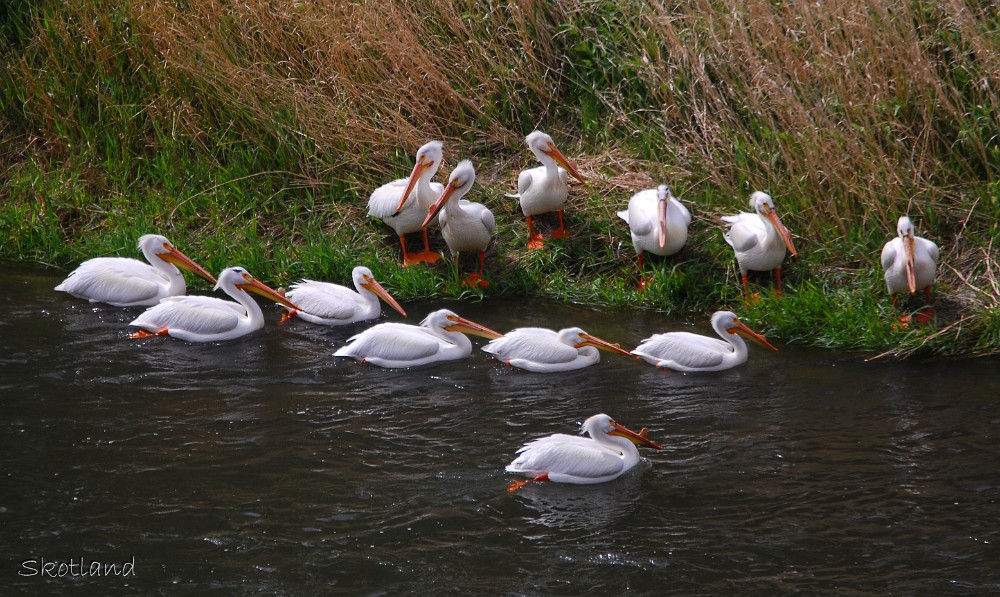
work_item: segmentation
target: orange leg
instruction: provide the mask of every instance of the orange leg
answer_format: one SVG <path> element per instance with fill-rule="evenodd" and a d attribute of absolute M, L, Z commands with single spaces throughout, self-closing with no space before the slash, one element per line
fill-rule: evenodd
<path fill-rule="evenodd" d="M 775 295 L 780 297 L 783 296 L 783 292 L 781 278 L 781 268 L 777 267 L 775 270 L 776 276 L 776 286 Z"/>
<path fill-rule="evenodd" d="M 559 239 L 568 237 L 571 234 L 565 229 L 563 217 L 563 210 L 558 210 L 557 215 L 559 223 L 559 228 L 552 233 L 552 238 Z"/>
<path fill-rule="evenodd" d="M 641 291 L 646 289 L 653 276 L 651 275 L 647 276 L 643 274 L 644 260 L 643 254 L 639 253 L 637 256 L 637 264 L 639 280 L 636 286 L 636 289 Z"/>
<path fill-rule="evenodd" d="M 479 267 L 478 271 L 471 274 L 468 277 L 463 283 L 463 285 L 485 287 L 489 286 L 489 281 L 484 278 L 485 270 L 485 251 L 479 251 Z M 457 264 L 457 258 L 456 260 L 456 266 Z"/>
<path fill-rule="evenodd" d="M 405 237 L 405 235 L 399 235 L 402 252 L 403 261 L 403 265 L 407 267 L 414 265 L 420 262 L 420 259 L 413 255 L 408 252 Z"/>
<path fill-rule="evenodd" d="M 129 335 L 129 339 L 139 339 L 152 337 L 157 336 L 165 336 L 169 335 L 167 328 L 163 328 L 154 333 L 146 331 L 141 329 L 134 333 Z"/>
<path fill-rule="evenodd" d="M 543 473 L 529 480 L 523 481 L 515 481 L 510 484 L 507 489 L 507 493 L 513 493 L 522 487 L 531 483 L 545 481 L 549 480 L 547 473 Z"/>
<path fill-rule="evenodd" d="M 531 216 L 526 216 L 526 220 L 528 228 L 529 238 L 526 247 L 532 249 L 536 249 L 542 247 L 544 243 L 544 241 L 541 234 L 537 234 L 533 232 L 533 220 Z"/>
<path fill-rule="evenodd" d="M 441 257 L 440 253 L 430 251 L 428 236 L 426 228 L 421 228 L 424 245 L 424 251 L 411 256 L 416 261 L 427 263 L 434 263 L 440 259 Z"/>

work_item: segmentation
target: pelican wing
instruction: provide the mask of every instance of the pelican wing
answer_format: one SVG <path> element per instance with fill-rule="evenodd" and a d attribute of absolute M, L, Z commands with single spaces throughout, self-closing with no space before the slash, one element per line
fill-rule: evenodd
<path fill-rule="evenodd" d="M 109 304 L 136 303 L 154 300 L 163 290 L 163 285 L 170 282 L 162 273 L 151 266 L 135 259 L 116 257 L 103 257 L 86 261 L 70 274 L 64 282 L 54 288 L 58 290 L 67 292 L 75 296 Z"/>
<path fill-rule="evenodd" d="M 287 294 L 287 298 L 305 312 L 320 317 L 328 319 L 347 319 L 353 316 L 357 308 L 359 294 L 343 286 L 330 283 L 306 280 L 299 283 L 293 284 Z"/>
<path fill-rule="evenodd" d="M 684 204 L 675 198 L 671 198 L 670 203 L 670 211 L 675 211 L 680 213 L 685 226 L 689 226 L 692 219 L 690 212 Z"/>
<path fill-rule="evenodd" d="M 579 356 L 578 350 L 559 341 L 556 332 L 539 328 L 521 328 L 516 329 L 501 337 L 490 341 L 481 349 L 506 362 L 513 359 L 521 359 L 537 363 L 552 364 L 571 362 Z"/>
<path fill-rule="evenodd" d="M 902 254 L 902 244 L 898 237 L 892 239 L 885 244 L 881 253 L 880 258 L 881 265 L 884 270 L 888 271 Z"/>
<path fill-rule="evenodd" d="M 162 299 L 159 304 L 148 309 L 129 324 L 152 331 L 163 329 L 179 329 L 198 334 L 217 334 L 229 331 L 237 326 L 241 317 L 248 317 L 244 309 L 236 303 L 212 297 L 200 296 L 176 296 Z"/>
<path fill-rule="evenodd" d="M 518 450 L 518 456 L 505 468 L 509 472 L 516 472 L 536 474 L 545 473 L 555 473 L 589 479 L 603 477 L 620 473 L 623 465 L 621 454 L 601 446 L 591 439 L 561 434 L 554 435 L 533 440 Z"/>
<path fill-rule="evenodd" d="M 348 344 L 334 352 L 335 356 L 343 356 L 361 358 L 376 358 L 394 361 L 414 361 L 432 356 L 440 351 L 441 341 L 423 327 L 391 322 L 379 324 L 348 339 Z"/>
<path fill-rule="evenodd" d="M 395 212 L 402 194 L 406 187 L 409 179 L 398 179 L 381 186 L 374 190 L 371 195 L 368 202 L 368 216 L 383 219 L 392 216 Z M 403 209 L 410 207 L 414 202 L 416 193 L 412 192 L 404 205 Z"/>
<path fill-rule="evenodd" d="M 729 224 L 729 228 L 724 234 L 724 238 L 736 251 L 745 252 L 757 245 L 766 234 L 766 230 L 761 219 L 754 214 L 742 212 L 738 215 L 725 216 L 721 219 Z"/>
<path fill-rule="evenodd" d="M 492 233 L 495 227 L 495 220 L 494 216 L 490 210 L 484 206 L 480 205 L 481 209 L 480 214 L 480 220 L 488 232 Z"/>
<path fill-rule="evenodd" d="M 534 181 L 535 176 L 534 174 L 535 170 L 540 170 L 544 173 L 544 168 L 533 168 L 520 172 L 518 179 L 518 196 L 524 195 L 531 187 Z"/>
<path fill-rule="evenodd" d="M 664 334 L 658 334 L 644 340 L 632 353 L 641 356 L 645 356 L 662 361 L 669 361 L 679 366 L 691 368 L 701 368 L 718 366 L 722 363 L 724 355 L 732 350 L 728 343 L 720 340 L 686 332 L 675 332 Z"/>
<path fill-rule="evenodd" d="M 936 266 L 939 262 L 939 248 L 934 242 L 921 237 L 917 237 L 916 242 L 924 247 L 923 249 Z"/>

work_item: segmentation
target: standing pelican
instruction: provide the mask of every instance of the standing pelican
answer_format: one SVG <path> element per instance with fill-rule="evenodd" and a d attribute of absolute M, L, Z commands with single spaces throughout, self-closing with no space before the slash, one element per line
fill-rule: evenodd
<path fill-rule="evenodd" d="M 618 345 L 609 343 L 589 334 L 577 327 L 563 329 L 557 332 L 547 328 L 527 327 L 515 329 L 485 345 L 482 349 L 508 365 L 530 371 L 543 373 L 569 371 L 586 367 L 598 363 L 600 359 L 598 349 L 631 356 L 629 352 L 623 349 Z"/>
<path fill-rule="evenodd" d="M 518 456 L 505 468 L 507 472 L 524 474 L 533 477 L 528 481 L 516 481 L 508 486 L 508 492 L 514 492 L 528 483 L 544 481 L 578 484 L 594 484 L 614 480 L 635 466 L 641 460 L 636 445 L 643 444 L 658 450 L 663 448 L 647 438 L 644 431 L 637 433 L 617 423 L 607 414 L 598 414 L 588 418 L 582 425 L 581 433 L 589 434 L 590 438 L 560 434 L 556 434 L 530 441 L 517 451 Z"/>
<path fill-rule="evenodd" d="M 727 311 L 718 311 L 712 315 L 711 323 L 713 328 L 722 340 L 685 332 L 674 332 L 654 335 L 644 340 L 632 353 L 640 357 L 647 362 L 662 368 L 667 368 L 677 371 L 718 371 L 728 369 L 746 362 L 748 355 L 746 345 L 740 334 L 774 351 L 778 350 L 766 340 L 764 336 L 755 332 L 740 321 L 734 313 Z"/>
<path fill-rule="evenodd" d="M 420 262 L 433 263 L 440 259 L 440 253 L 430 251 L 426 227 L 422 223 L 428 208 L 444 189 L 442 184 L 429 182 L 441 164 L 443 158 L 442 143 L 438 141 L 431 141 L 419 148 L 416 157 L 416 163 L 408 179 L 399 179 L 381 186 L 372 193 L 368 203 L 369 210 L 368 215 L 380 219 L 394 230 L 399 237 L 402 249 L 404 266 L 409 266 Z M 405 235 L 421 230 L 424 244 L 424 251 L 417 253 L 407 253 Z"/>
<path fill-rule="evenodd" d="M 918 288 L 923 288 L 927 299 L 929 301 L 939 259 L 939 250 L 936 243 L 915 235 L 914 227 L 908 216 L 902 216 L 898 219 L 897 236 L 886 243 L 881 253 L 881 264 L 884 270 L 884 277 L 894 308 L 898 304 L 897 294 L 908 291 L 912 296 Z"/>
<path fill-rule="evenodd" d="M 364 363 L 369 363 L 386 368 L 405 368 L 464 358 L 471 354 L 472 346 L 465 333 L 493 339 L 501 335 L 497 332 L 461 317 L 446 308 L 431 313 L 417 326 L 391 322 L 376 325 L 350 338 L 348 344 L 335 351 L 334 356 L 351 358 Z"/>
<path fill-rule="evenodd" d="M 253 292 L 294 309 L 299 307 L 269 287 L 258 281 L 242 267 L 229 267 L 220 274 L 215 289 L 221 289 L 237 302 L 204 296 L 178 296 L 165 298 L 158 304 L 148 309 L 129 324 L 143 329 L 129 336 L 133 338 L 143 338 L 155 335 L 167 335 L 191 342 L 223 341 L 240 337 L 262 328 L 264 324 L 264 318 L 260 307 L 246 291 Z"/>
<path fill-rule="evenodd" d="M 630 199 L 627 210 L 616 213 L 629 226 L 632 242 L 637 254 L 638 268 L 640 272 L 640 289 L 645 287 L 647 281 L 641 276 L 644 260 L 643 253 L 648 252 L 656 255 L 665 256 L 677 253 L 686 243 L 691 216 L 687 208 L 672 195 L 667 185 L 660 185 L 655 189 L 647 189 L 634 194 Z"/>
<path fill-rule="evenodd" d="M 375 279 L 370 269 L 363 266 L 357 266 L 351 272 L 356 292 L 337 284 L 307 280 L 294 284 L 286 294 L 286 298 L 298 305 L 300 309 L 292 309 L 286 306 L 287 312 L 283 321 L 296 315 L 309 322 L 321 325 L 338 326 L 376 318 L 381 314 L 380 298 L 406 318 L 406 313 L 398 303 Z"/>
<path fill-rule="evenodd" d="M 163 236 L 154 234 L 140 236 L 138 246 L 149 264 L 131 258 L 113 257 L 99 257 L 85 261 L 54 289 L 91 302 L 100 302 L 119 307 L 144 306 L 156 305 L 162 298 L 184 294 L 186 290 L 185 280 L 178 267 L 194 273 L 215 285 L 216 279 L 199 265 L 186 256 Z"/>
<path fill-rule="evenodd" d="M 567 171 L 583 184 L 587 182 L 575 167 L 555 146 L 551 136 L 536 129 L 525 138 L 529 148 L 543 165 L 523 171 L 518 176 L 518 193 L 506 195 L 512 197 L 518 197 L 522 211 L 525 216 L 529 235 L 527 248 L 540 248 L 544 243 L 541 234 L 533 232 L 533 216 L 540 214 L 556 211 L 560 227 L 552 233 L 552 238 L 562 238 L 568 236 L 563 219 L 563 208 L 568 196 Z"/>
<path fill-rule="evenodd" d="M 743 212 L 732 216 L 726 216 L 722 218 L 728 225 L 728 230 L 723 233 L 724 238 L 734 249 L 740 272 L 743 286 L 748 296 L 747 271 L 775 271 L 777 282 L 776 294 L 780 295 L 782 291 L 781 280 L 781 264 L 784 258 L 786 246 L 793 256 L 797 256 L 790 233 L 781 222 L 777 215 L 772 198 L 766 193 L 757 191 L 750 196 L 750 205 L 756 213 Z"/>
<path fill-rule="evenodd" d="M 444 239 L 457 265 L 459 252 L 477 251 L 479 258 L 479 271 L 470 275 L 466 283 L 473 286 L 488 286 L 489 282 L 483 278 L 484 271 L 485 251 L 490 241 L 495 222 L 492 212 L 483 205 L 463 200 L 475 181 L 476 173 L 470 160 L 462 160 L 451 173 L 448 183 L 435 203 L 430 208 L 423 222 L 424 227 L 440 212 L 439 221 Z"/>

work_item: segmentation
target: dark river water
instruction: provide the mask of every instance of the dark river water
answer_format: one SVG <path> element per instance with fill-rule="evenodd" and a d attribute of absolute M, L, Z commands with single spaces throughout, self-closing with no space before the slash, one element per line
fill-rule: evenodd
<path fill-rule="evenodd" d="M 224 344 L 195 345 L 169 338 L 129 341 L 127 323 L 141 311 L 93 306 L 52 290 L 64 272 L 0 261 L 0 473 L 1 594 L 81 594 L 568 595 L 628 593 L 638 595 L 1000 595 L 1000 359 L 865 361 L 863 355 L 784 347 L 778 354 L 752 347 L 748 364 L 724 373 L 675 375 L 616 355 L 603 354 L 601 364 L 577 373 L 542 375 L 506 368 L 477 350 L 465 361 L 418 370 L 383 370 L 330 356 L 350 336 L 366 327 L 322 328 L 299 321 L 278 327 L 278 310 L 267 305 L 268 327 L 248 337 Z M 535 484 L 508 495 L 506 465 L 523 442 L 541 435 L 577 432 L 580 421 L 602 411 L 664 445 L 660 452 L 642 449 L 642 463 L 617 481 L 595 486 Z M 510 300 L 447 304 L 463 316 L 503 332 L 515 326 L 580 327 L 631 348 L 651 333 L 682 329 L 708 331 L 706 320 L 682 321 L 659 314 Z M 93 564 L 116 564 L 128 575 L 80 574 Z M 439 305 L 407 303 L 413 324 Z"/>

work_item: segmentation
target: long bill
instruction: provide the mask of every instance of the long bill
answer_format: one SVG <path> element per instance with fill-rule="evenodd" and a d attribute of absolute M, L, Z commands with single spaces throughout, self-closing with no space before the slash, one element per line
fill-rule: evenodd
<path fill-rule="evenodd" d="M 575 348 L 580 348 L 584 346 L 591 346 L 609 352 L 621 354 L 628 356 L 633 357 L 632 353 L 622 348 L 619 344 L 615 343 L 613 344 L 589 334 L 583 334 L 582 336 L 585 340 L 575 345 Z"/>
<path fill-rule="evenodd" d="M 574 164 L 567 159 L 553 144 L 549 143 L 547 148 L 542 151 L 557 161 L 562 166 L 573 176 L 583 184 L 587 184 L 586 180 L 577 169 Z"/>
<path fill-rule="evenodd" d="M 454 181 L 450 181 L 438 199 L 432 204 L 428 210 L 428 214 L 421 225 L 421 227 L 426 227 L 439 212 L 454 192 L 459 187 Z"/>
<path fill-rule="evenodd" d="M 247 274 L 244 274 L 245 283 L 237 284 L 237 288 L 245 291 L 249 291 L 296 310 L 301 310 L 298 306 L 293 303 L 273 289 L 255 279 Z"/>
<path fill-rule="evenodd" d="M 423 172 L 430 168 L 433 163 L 432 161 L 427 161 L 425 157 L 421 155 L 420 159 L 414 167 L 409 178 L 408 183 L 392 216 L 397 216 L 401 211 L 410 194 L 417 183 Z"/>
<path fill-rule="evenodd" d="M 913 234 L 911 233 L 903 237 L 903 245 L 905 256 L 905 267 L 908 287 L 911 295 L 916 292 L 915 271 L 915 240 Z"/>
<path fill-rule="evenodd" d="M 361 286 L 374 293 L 404 317 L 408 317 L 405 311 L 393 297 L 373 278 L 366 276 L 364 281 Z"/>
<path fill-rule="evenodd" d="M 451 323 L 443 328 L 448 331 L 459 332 L 478 336 L 492 340 L 502 336 L 502 334 L 482 325 L 456 315 L 449 315 L 448 319 Z"/>
<path fill-rule="evenodd" d="M 646 445 L 657 450 L 662 449 L 662 446 L 648 439 L 644 433 L 637 433 L 615 422 L 613 424 L 614 428 L 607 434 L 624 437 L 636 445 Z"/>
<path fill-rule="evenodd" d="M 658 244 L 660 249 L 664 249 L 667 237 L 667 231 L 668 211 L 669 201 L 667 195 L 658 199 L 658 204 L 657 208 L 658 216 Z"/>
<path fill-rule="evenodd" d="M 167 249 L 167 253 L 160 254 L 160 257 L 166 261 L 176 266 L 193 273 L 213 284 L 217 283 L 217 279 L 201 266 L 188 257 L 178 249 L 169 243 L 165 243 L 163 248 Z"/>
<path fill-rule="evenodd" d="M 797 252 L 794 246 L 790 232 L 781 222 L 777 214 L 774 210 L 769 210 L 766 214 L 766 216 L 771 222 L 791 254 L 797 257 Z"/>
<path fill-rule="evenodd" d="M 727 329 L 727 332 L 731 334 L 739 334 L 749 339 L 762 346 L 777 352 L 778 348 L 775 347 L 767 341 L 766 337 L 752 330 L 736 318 L 733 326 Z"/>

